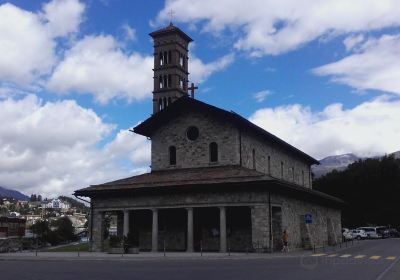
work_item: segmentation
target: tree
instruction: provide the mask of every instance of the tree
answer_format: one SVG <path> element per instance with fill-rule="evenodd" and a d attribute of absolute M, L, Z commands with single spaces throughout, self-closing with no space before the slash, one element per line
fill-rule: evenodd
<path fill-rule="evenodd" d="M 400 208 L 398 205 L 398 199 L 400 196 L 400 160 L 393 157 L 384 157 L 377 159 L 369 159 L 361 160 L 350 165 L 344 171 L 333 171 L 318 179 L 314 183 L 314 189 L 318 190 L 342 199 L 347 203 L 343 211 L 343 224 L 350 227 L 370 225 L 385 225 L 400 226 L 400 221 L 398 218 L 400 215 Z"/>
<path fill-rule="evenodd" d="M 58 236 L 59 240 L 62 242 L 68 241 L 72 241 L 76 239 L 74 233 L 74 228 L 71 221 L 68 217 L 61 217 L 60 219 L 56 220 L 56 224 L 57 228 L 55 231 Z"/>

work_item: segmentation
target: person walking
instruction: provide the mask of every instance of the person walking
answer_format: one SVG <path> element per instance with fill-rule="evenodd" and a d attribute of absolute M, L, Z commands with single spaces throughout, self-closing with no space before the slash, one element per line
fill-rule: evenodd
<path fill-rule="evenodd" d="M 282 247 L 282 252 L 289 252 L 288 244 L 288 240 L 289 238 L 288 234 L 286 230 L 284 230 L 282 238 L 283 248 Z"/>

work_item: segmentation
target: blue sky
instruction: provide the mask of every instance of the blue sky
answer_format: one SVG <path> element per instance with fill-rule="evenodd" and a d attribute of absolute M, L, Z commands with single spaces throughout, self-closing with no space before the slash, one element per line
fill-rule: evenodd
<path fill-rule="evenodd" d="M 226 0 L 115 1 L 107 0 L 52 0 L 48 1 L 0 1 L 0 117 L 3 123 L 0 133 L 0 185 L 15 188 L 27 193 L 70 194 L 74 189 L 147 171 L 149 164 L 150 146 L 147 140 L 126 131 L 151 115 L 152 65 L 152 42 L 148 33 L 169 24 L 169 11 L 174 10 L 173 22 L 195 40 L 190 48 L 189 61 L 190 80 L 200 86 L 196 98 L 225 109 L 235 111 L 290 143 L 319 159 L 325 156 L 352 152 L 362 156 L 372 156 L 400 150 L 400 4 L 395 0 L 353 0 L 314 0 L 250 1 Z"/>

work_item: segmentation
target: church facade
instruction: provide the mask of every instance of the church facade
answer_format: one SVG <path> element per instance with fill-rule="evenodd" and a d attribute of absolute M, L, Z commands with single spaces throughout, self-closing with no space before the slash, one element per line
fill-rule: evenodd
<path fill-rule="evenodd" d="M 99 185 L 94 185 L 75 191 L 76 196 L 91 197 L 90 241 L 92 251 L 104 251 L 105 231 L 105 217 L 111 213 L 118 217 L 117 230 L 119 236 L 133 235 L 134 245 L 141 250 L 206 251 L 271 251 L 280 249 L 282 232 L 286 230 L 289 235 L 289 246 L 293 248 L 308 248 L 335 244 L 341 241 L 341 209 L 343 202 L 338 199 L 316 191 L 312 189 L 311 165 L 319 163 L 315 159 L 235 113 L 218 108 L 195 99 L 192 86 L 192 97 L 188 96 L 189 59 L 188 46 L 192 39 L 177 27 L 172 25 L 149 34 L 154 38 L 154 83 L 152 116 L 134 128 L 132 132 L 151 138 L 151 172 Z"/>

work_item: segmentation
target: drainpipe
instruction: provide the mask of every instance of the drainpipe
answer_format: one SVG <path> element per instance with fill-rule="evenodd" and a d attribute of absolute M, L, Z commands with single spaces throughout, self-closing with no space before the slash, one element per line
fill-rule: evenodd
<path fill-rule="evenodd" d="M 270 251 L 272 254 L 273 250 L 272 247 L 273 243 L 272 234 L 272 217 L 271 200 L 271 193 L 269 190 L 268 195 L 268 199 L 269 215 L 269 245 Z"/>

